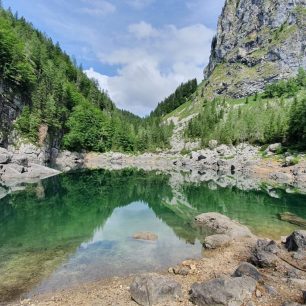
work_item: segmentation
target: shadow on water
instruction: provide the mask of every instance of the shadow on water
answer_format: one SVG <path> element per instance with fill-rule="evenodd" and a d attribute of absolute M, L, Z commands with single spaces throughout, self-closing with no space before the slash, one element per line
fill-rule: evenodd
<path fill-rule="evenodd" d="M 265 192 L 257 191 L 246 192 L 233 188 L 212 188 L 209 183 L 194 184 L 183 182 L 173 185 L 169 176 L 150 172 L 132 170 L 110 171 L 98 171 L 82 171 L 53 177 L 36 184 L 28 185 L 25 190 L 10 195 L 0 200 L 0 302 L 9 301 L 36 288 L 34 292 L 60 288 L 69 285 L 116 275 L 125 275 L 135 272 L 150 271 L 174 264 L 186 258 L 201 256 L 201 247 L 199 234 L 192 226 L 193 217 L 201 212 L 218 211 L 247 225 L 257 234 L 277 238 L 291 231 L 297 227 L 277 219 L 280 212 L 291 212 L 301 217 L 306 217 L 306 196 L 281 193 L 279 198 L 269 197 Z M 142 230 L 151 231 L 158 234 L 159 238 L 157 242 L 141 242 L 130 239 L 134 232 Z"/>

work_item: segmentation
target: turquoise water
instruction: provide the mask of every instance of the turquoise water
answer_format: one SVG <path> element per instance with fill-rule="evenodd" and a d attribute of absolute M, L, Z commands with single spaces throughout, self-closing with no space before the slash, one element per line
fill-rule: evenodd
<path fill-rule="evenodd" d="M 131 170 L 113 172 L 105 171 L 85 171 L 61 175 L 43 181 L 38 184 L 28 185 L 25 190 L 10 195 L 0 200 L 0 302 L 8 301 L 24 295 L 54 290 L 112 276 L 117 276 L 162 269 L 176 264 L 185 259 L 201 257 L 202 251 L 201 242 L 203 238 L 192 225 L 193 217 L 202 212 L 218 211 L 249 226 L 255 234 L 276 238 L 288 234 L 298 227 L 279 220 L 278 213 L 289 211 L 306 219 L 306 197 L 302 195 L 287 194 L 278 190 L 279 198 L 273 198 L 262 191 L 245 192 L 234 188 L 211 188 L 209 183 L 193 184 L 189 183 L 173 184 L 171 178 L 167 175 Z M 133 233 L 149 230 L 159 236 L 157 241 L 137 241 L 132 238 Z"/>

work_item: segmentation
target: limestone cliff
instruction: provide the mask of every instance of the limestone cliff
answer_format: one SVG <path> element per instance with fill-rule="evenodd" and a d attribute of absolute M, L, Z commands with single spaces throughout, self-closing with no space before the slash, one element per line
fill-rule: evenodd
<path fill-rule="evenodd" d="M 285 79 L 296 74 L 300 66 L 306 69 L 306 0 L 226 0 L 222 13 L 219 19 L 217 34 L 213 40 L 210 61 L 204 72 L 205 86 L 208 96 L 212 96 L 216 94 L 222 94 L 237 98 L 262 90 L 266 83 L 276 80 Z"/>

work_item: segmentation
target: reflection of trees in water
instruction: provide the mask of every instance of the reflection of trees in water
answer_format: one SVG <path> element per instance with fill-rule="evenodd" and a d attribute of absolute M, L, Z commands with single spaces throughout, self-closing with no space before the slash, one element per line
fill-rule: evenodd
<path fill-rule="evenodd" d="M 98 171 L 83 171 L 56 176 L 43 181 L 38 184 L 28 185 L 25 191 L 18 192 L 10 195 L 0 201 L 0 296 L 7 299 L 9 295 L 26 289 L 22 285 L 34 286 L 45 273 L 50 273 L 55 266 L 59 264 L 83 242 L 91 238 L 95 229 L 103 226 L 115 208 L 124 206 L 137 201 L 143 201 L 153 210 L 157 217 L 173 229 L 177 236 L 193 244 L 198 234 L 191 226 L 191 221 L 195 215 L 201 212 L 218 211 L 247 224 L 256 224 L 262 226 L 271 226 L 271 219 L 275 218 L 279 212 L 290 211 L 302 217 L 306 215 L 305 196 L 283 194 L 280 199 L 271 198 L 265 192 L 246 192 L 233 188 L 211 190 L 208 183 L 194 184 L 185 182 L 182 176 L 168 176 L 151 172 L 131 170 L 111 171 L 96 170 Z M 5 272 L 13 268 L 15 272 L 14 276 L 15 280 L 6 286 L 4 280 Z M 36 279 L 30 276 L 36 274 Z M 45 266 L 48 261 L 50 266 Z M 5 291 L 6 296 L 1 293 Z"/>
<path fill-rule="evenodd" d="M 36 284 L 62 262 L 85 240 L 90 239 L 96 227 L 102 227 L 110 216 L 115 208 L 129 204 L 134 201 L 141 200 L 149 202 L 154 206 L 167 193 L 172 192 L 167 183 L 168 178 L 162 175 L 158 176 L 148 173 L 127 170 L 118 172 L 98 171 L 85 171 L 62 175 L 50 178 L 39 183 L 27 186 L 26 190 L 8 196 L 0 201 L 0 302 L 18 296 Z M 155 188 L 159 192 L 152 192 Z"/>

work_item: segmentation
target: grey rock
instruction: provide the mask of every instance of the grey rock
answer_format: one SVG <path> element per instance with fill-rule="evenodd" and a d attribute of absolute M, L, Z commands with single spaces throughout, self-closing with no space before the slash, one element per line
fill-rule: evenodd
<path fill-rule="evenodd" d="M 284 306 L 300 306 L 301 304 L 294 302 L 288 301 L 286 302 L 285 302 L 281 305 Z"/>
<path fill-rule="evenodd" d="M 294 165 L 295 164 L 294 162 L 295 160 L 293 156 L 288 156 L 284 158 L 286 159 L 285 160 L 283 164 L 283 167 L 289 167 Z"/>
<path fill-rule="evenodd" d="M 175 267 L 173 270 L 175 274 L 179 275 L 186 276 L 190 273 L 190 269 L 187 267 Z"/>
<path fill-rule="evenodd" d="M 305 260 L 306 258 L 306 251 L 304 250 L 296 252 L 295 251 L 292 255 L 292 258 L 298 260 Z"/>
<path fill-rule="evenodd" d="M 275 181 L 280 184 L 292 184 L 293 180 L 293 178 L 291 174 L 282 172 L 276 172 L 278 173 L 274 173 L 270 174 L 270 179 L 274 180 Z"/>
<path fill-rule="evenodd" d="M 306 248 L 306 231 L 304 230 L 296 230 L 298 231 L 294 231 L 291 235 L 287 237 L 285 245 L 288 251 L 296 251 L 305 250 Z"/>
<path fill-rule="evenodd" d="M 299 288 L 301 290 L 305 290 L 306 286 L 306 280 L 302 279 L 289 278 L 287 281 L 289 285 Z"/>
<path fill-rule="evenodd" d="M 11 161 L 12 163 L 20 165 L 26 167 L 28 167 L 28 159 L 26 155 L 24 154 L 14 154 Z"/>
<path fill-rule="evenodd" d="M 287 274 L 288 278 L 294 279 L 298 279 L 303 278 L 303 272 L 297 269 L 293 268 L 292 269 L 288 269 Z"/>
<path fill-rule="evenodd" d="M 251 237 L 253 236 L 251 232 L 247 227 L 236 222 L 232 220 L 226 216 L 219 213 L 206 213 L 199 215 L 195 218 L 195 224 L 201 227 L 206 227 L 217 234 L 224 234 L 228 236 L 233 239 L 244 237 Z"/>
<path fill-rule="evenodd" d="M 17 172 L 21 174 L 22 173 L 27 172 L 27 168 L 25 168 L 25 167 L 18 164 L 10 163 L 11 164 L 7 165 L 8 167 L 13 169 L 17 171 Z"/>
<path fill-rule="evenodd" d="M 265 285 L 265 289 L 266 289 L 268 294 L 272 296 L 277 296 L 278 294 L 277 290 L 272 286 L 268 285 Z"/>
<path fill-rule="evenodd" d="M 255 291 L 257 282 L 253 278 L 246 276 L 231 278 L 218 278 L 202 283 L 196 283 L 192 285 L 190 293 L 190 300 L 197 305 L 201 306 L 204 305 L 223 305 L 240 306 L 245 302 L 252 297 L 252 295 Z"/>
<path fill-rule="evenodd" d="M 256 266 L 263 268 L 269 268 L 276 267 L 276 266 L 278 262 L 278 258 L 276 254 L 280 251 L 275 241 L 259 240 L 258 240 L 252 254 L 251 258 L 251 262 Z"/>
<path fill-rule="evenodd" d="M 21 173 L 20 171 L 21 170 L 16 167 L 16 168 L 10 164 L 9 164 L 2 168 L 2 173 L 1 180 L 5 182 L 7 180 L 9 180 L 15 178 L 19 178 Z"/>
<path fill-rule="evenodd" d="M 154 305 L 159 303 L 174 300 L 182 296 L 181 285 L 175 281 L 168 277 L 162 276 L 155 274 L 147 274 L 149 275 L 138 276 L 136 277 L 130 287 L 130 292 L 132 297 L 139 305 L 148 306 Z"/>
<path fill-rule="evenodd" d="M 261 280 L 262 278 L 261 274 L 260 273 L 256 267 L 249 263 L 245 262 L 244 262 L 239 265 L 239 266 L 235 271 L 233 275 L 233 276 L 238 277 L 247 276 L 251 277 L 257 281 Z"/>
<path fill-rule="evenodd" d="M 274 143 L 276 144 L 272 144 L 268 146 L 267 150 L 273 153 L 275 153 L 282 148 L 282 144 L 280 143 Z"/>
<path fill-rule="evenodd" d="M 214 234 L 216 235 L 211 235 L 206 237 L 203 244 L 205 248 L 210 249 L 215 249 L 224 246 L 228 245 L 232 240 L 233 239 L 229 236 L 225 234 Z"/>
<path fill-rule="evenodd" d="M 65 151 L 61 151 L 63 152 L 58 153 L 57 157 L 54 162 L 55 167 L 61 171 L 66 171 L 75 170 L 81 168 L 84 162 L 84 158 L 83 154 L 75 152 Z M 112 153 L 112 158 L 111 162 L 116 164 L 122 160 L 122 154 L 120 153 L 114 153 L 113 155 Z"/>

